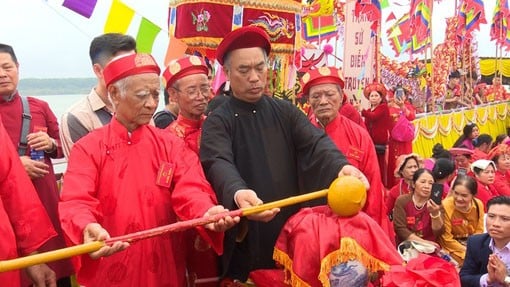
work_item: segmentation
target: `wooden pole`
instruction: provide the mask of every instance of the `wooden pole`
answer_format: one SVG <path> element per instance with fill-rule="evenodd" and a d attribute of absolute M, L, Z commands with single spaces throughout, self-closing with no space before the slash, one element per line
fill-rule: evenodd
<path fill-rule="evenodd" d="M 275 208 L 279 208 L 296 204 L 320 198 L 327 196 L 329 189 L 324 189 L 319 191 L 291 197 L 276 201 L 256 206 L 236 210 L 184 221 L 180 221 L 175 223 L 111 238 L 105 241 L 96 241 L 74 246 L 32 255 L 9 260 L 4 260 L 0 261 L 0 272 L 13 271 L 11 270 L 22 269 L 34 265 L 50 262 L 85 254 L 97 251 L 106 245 L 110 245 L 116 242 L 125 242 L 132 243 L 141 240 L 161 235 L 165 233 L 183 231 L 194 227 L 216 222 L 228 216 L 234 217 L 239 216 L 247 216 L 251 215 Z"/>

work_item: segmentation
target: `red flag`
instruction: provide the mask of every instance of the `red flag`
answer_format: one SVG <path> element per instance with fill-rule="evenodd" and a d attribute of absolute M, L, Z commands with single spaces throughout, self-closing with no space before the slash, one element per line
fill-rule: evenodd
<path fill-rule="evenodd" d="M 392 11 L 388 16 L 386 20 L 386 22 L 388 22 L 392 20 L 396 20 L 396 16 L 395 15 Z"/>

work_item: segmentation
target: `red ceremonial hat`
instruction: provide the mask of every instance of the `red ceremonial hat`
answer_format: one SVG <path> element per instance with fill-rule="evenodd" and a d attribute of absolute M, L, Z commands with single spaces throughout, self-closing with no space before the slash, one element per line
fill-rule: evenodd
<path fill-rule="evenodd" d="M 164 71 L 162 75 L 166 83 L 164 88 L 168 89 L 176 80 L 180 79 L 189 75 L 198 74 L 203 74 L 208 75 L 208 68 L 203 58 L 196 56 L 192 55 L 192 56 L 180 58 L 171 62 Z"/>
<path fill-rule="evenodd" d="M 344 86 L 344 82 L 342 72 L 343 70 L 332 67 L 321 67 L 316 69 L 310 70 L 303 75 L 301 79 L 302 85 L 302 91 L 305 96 L 308 96 L 310 88 L 313 86 L 321 84 L 338 84 L 343 90 Z"/>
<path fill-rule="evenodd" d="M 380 83 L 375 82 L 366 86 L 363 92 L 365 97 L 368 99 L 371 92 L 376 91 L 380 94 L 383 99 L 387 99 L 386 98 L 387 91 L 384 85 Z"/>
<path fill-rule="evenodd" d="M 254 26 L 245 26 L 238 29 L 232 31 L 227 34 L 223 39 L 219 45 L 216 52 L 216 58 L 218 62 L 222 65 L 224 64 L 224 57 L 230 52 L 237 49 L 257 47 L 263 48 L 266 52 L 268 56 L 271 50 L 271 45 L 269 37 L 266 32 L 262 29 L 258 27 Z"/>
<path fill-rule="evenodd" d="M 134 53 L 132 54 L 128 54 L 115 58 L 106 65 L 103 71 L 104 80 L 107 87 L 111 84 L 116 82 L 119 80 L 128 76 L 147 73 L 156 73 L 159 77 L 160 69 L 153 57 L 149 54 L 138 54 Z"/>

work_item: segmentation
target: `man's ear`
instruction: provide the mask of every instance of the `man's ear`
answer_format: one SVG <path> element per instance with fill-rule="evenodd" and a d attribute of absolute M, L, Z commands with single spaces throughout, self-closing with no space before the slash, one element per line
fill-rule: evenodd
<path fill-rule="evenodd" d="M 178 92 L 174 89 L 171 87 L 170 86 L 167 90 L 167 91 L 169 95 L 169 101 L 177 103 L 178 96 Z"/>
<path fill-rule="evenodd" d="M 111 101 L 114 107 L 116 107 L 120 101 L 121 100 L 121 96 L 120 91 L 115 85 L 109 85 L 107 89 L 108 93 L 110 96 Z"/>
<path fill-rule="evenodd" d="M 97 64 L 93 64 L 93 71 L 97 78 L 102 79 L 103 77 L 103 70 L 102 66 L 96 63 Z"/>

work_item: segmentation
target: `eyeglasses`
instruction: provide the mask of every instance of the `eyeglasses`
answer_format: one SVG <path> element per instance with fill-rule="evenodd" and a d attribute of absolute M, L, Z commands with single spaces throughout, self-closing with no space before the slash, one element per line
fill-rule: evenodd
<path fill-rule="evenodd" d="M 190 98 L 194 98 L 193 99 L 198 97 L 201 95 L 205 96 L 209 96 L 209 95 L 211 91 L 211 86 L 209 85 L 203 85 L 198 88 L 194 87 L 195 88 L 189 88 L 183 91 L 180 90 L 176 88 L 173 89 L 176 90 L 176 91 L 184 94 Z"/>

